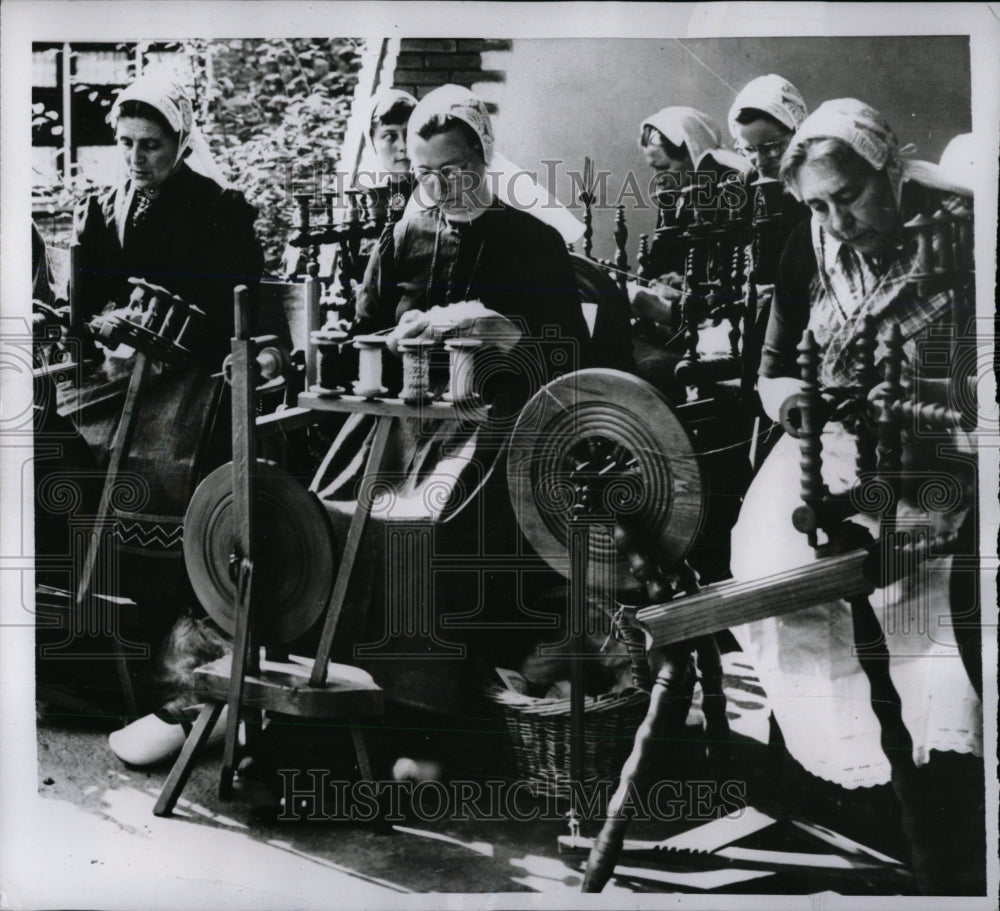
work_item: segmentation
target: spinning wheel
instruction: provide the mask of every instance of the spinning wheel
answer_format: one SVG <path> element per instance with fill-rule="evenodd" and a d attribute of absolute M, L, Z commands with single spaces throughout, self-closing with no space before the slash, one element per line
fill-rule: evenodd
<path fill-rule="evenodd" d="M 193 763 L 224 707 L 228 707 L 219 793 L 224 800 L 231 796 L 239 751 L 237 733 L 242 714 L 254 720 L 247 728 L 247 749 L 252 753 L 252 731 L 261 729 L 266 712 L 298 717 L 347 720 L 361 777 L 373 781 L 364 734 L 356 719 L 383 713 L 383 692 L 365 671 L 328 662 L 330 647 L 353 558 L 350 538 L 342 562 L 336 559 L 332 530 L 319 501 L 290 475 L 270 462 L 255 458 L 255 378 L 267 369 L 256 351 L 262 339 L 249 339 L 247 289 L 236 288 L 235 337 L 232 342 L 231 366 L 234 460 L 211 473 L 197 489 L 187 512 L 184 551 L 192 583 L 207 612 L 233 636 L 233 653 L 196 670 L 194 695 L 205 704 L 156 802 L 154 815 L 169 816 L 193 768 Z M 284 645 L 306 632 L 326 612 L 321 643 L 314 660 L 261 658 L 261 645 Z M 333 610 L 329 604 L 339 590 L 341 598 Z M 340 564 L 335 585 L 334 562 Z"/>
<path fill-rule="evenodd" d="M 187 341 L 193 319 L 204 319 L 205 312 L 164 288 L 137 278 L 129 278 L 129 282 L 137 289 L 133 296 L 133 302 L 144 302 L 140 323 L 116 314 L 97 319 L 94 326 L 98 339 L 112 348 L 125 344 L 167 364 L 176 365 L 184 362 L 191 354 Z"/>
<path fill-rule="evenodd" d="M 689 435 L 668 403 L 653 387 L 636 377 L 613 370 L 594 369 L 576 372 L 553 381 L 537 393 L 524 408 L 512 433 L 508 463 L 508 482 L 513 505 L 526 537 L 538 554 L 559 571 L 569 575 L 566 559 L 570 520 L 592 517 L 595 525 L 618 522 L 639 530 L 667 566 L 680 563 L 698 535 L 705 508 L 701 470 Z M 597 589 L 634 586 L 626 557 L 619 553 L 610 534 L 595 528 L 590 536 L 588 584 Z"/>
<path fill-rule="evenodd" d="M 271 462 L 257 460 L 255 467 L 254 531 L 256 542 L 255 626 L 262 641 L 274 644 L 290 642 L 309 630 L 321 615 L 333 584 L 336 548 L 329 520 L 319 501 L 287 472 Z M 193 588 L 207 613 L 227 634 L 234 635 L 236 625 L 235 608 L 237 588 L 234 578 L 234 500 L 231 462 L 208 474 L 195 492 L 185 518 L 184 557 Z"/>

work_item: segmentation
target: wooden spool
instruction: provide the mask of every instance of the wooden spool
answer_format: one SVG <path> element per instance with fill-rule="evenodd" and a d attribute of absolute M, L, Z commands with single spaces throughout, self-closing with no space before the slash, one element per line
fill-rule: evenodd
<path fill-rule="evenodd" d="M 403 339 L 398 345 L 403 359 L 403 386 L 398 397 L 404 402 L 412 405 L 425 403 L 431 400 L 430 379 L 430 351 L 440 345 L 436 340 L 425 338 Z"/>
<path fill-rule="evenodd" d="M 449 382 L 448 391 L 442 396 L 443 400 L 458 404 L 468 402 L 477 397 L 474 383 L 475 351 L 482 347 L 482 341 L 475 339 L 451 339 L 445 342 L 445 347 L 449 354 Z"/>
<path fill-rule="evenodd" d="M 359 376 L 354 385 L 354 391 L 357 396 L 367 399 L 373 399 L 386 394 L 387 390 L 382 384 L 382 355 L 386 345 L 386 336 L 372 335 L 356 336 L 353 343 L 359 354 Z"/>

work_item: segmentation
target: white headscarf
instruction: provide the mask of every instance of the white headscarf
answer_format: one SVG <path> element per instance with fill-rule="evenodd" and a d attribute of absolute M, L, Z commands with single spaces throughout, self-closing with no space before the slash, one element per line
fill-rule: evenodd
<path fill-rule="evenodd" d="M 939 166 L 949 177 L 957 182 L 969 179 L 976 174 L 976 153 L 974 136 L 969 132 L 952 137 L 941 156 Z"/>
<path fill-rule="evenodd" d="M 194 122 L 192 104 L 184 88 L 166 73 L 148 72 L 120 92 L 111 110 L 110 121 L 113 128 L 117 126 L 121 107 L 126 101 L 137 101 L 147 104 L 159 112 L 178 136 L 178 146 L 175 166 L 183 157 L 189 148 L 188 163 L 192 169 L 214 180 L 222 186 L 227 186 L 227 181 L 212 157 L 206 141 Z"/>
<path fill-rule="evenodd" d="M 909 149 L 901 149 L 897 137 L 882 114 L 865 103 L 853 98 L 842 98 L 824 102 L 801 125 L 785 153 L 785 161 L 807 142 L 819 139 L 837 139 L 846 143 L 876 171 L 884 171 L 888 177 L 898 204 L 901 197 L 903 181 L 910 180 L 946 192 L 969 196 L 973 192 L 966 187 L 956 184 L 939 165 L 919 160 L 907 160 L 902 157 Z M 797 199 L 801 199 L 793 179 L 788 188 Z"/>
<path fill-rule="evenodd" d="M 484 102 L 470 90 L 454 84 L 447 84 L 432 91 L 418 103 L 411 116 L 408 127 L 408 137 L 411 144 L 421 128 L 434 118 L 440 116 L 450 116 L 464 123 L 472 129 L 481 144 L 491 186 L 505 205 L 526 211 L 557 230 L 567 244 L 576 241 L 583 233 L 583 224 L 529 173 L 495 151 L 494 127 Z M 410 204 L 419 205 L 415 198 L 420 194 L 413 194 Z"/>
<path fill-rule="evenodd" d="M 417 105 L 417 98 L 404 91 L 393 88 L 383 88 L 376 92 L 370 99 L 367 126 L 367 136 L 370 144 L 372 143 L 377 120 L 384 116 L 388 111 L 396 105 L 402 103 L 412 111 Z"/>
<path fill-rule="evenodd" d="M 685 146 L 691 159 L 694 171 L 700 169 L 706 157 L 710 156 L 719 164 L 745 174 L 750 172 L 752 166 L 742 156 L 721 147 L 721 133 L 716 123 L 707 114 L 688 106 L 670 106 L 662 109 L 642 122 L 639 142 L 641 148 L 641 132 L 648 126 L 653 127 L 675 146 Z"/>
<path fill-rule="evenodd" d="M 797 130 L 808 115 L 808 110 L 801 95 L 794 85 L 777 74 L 770 74 L 756 78 L 748 83 L 737 95 L 729 112 L 728 123 L 731 135 L 736 136 L 737 117 L 743 110 L 752 109 L 763 111 L 793 132 Z"/>

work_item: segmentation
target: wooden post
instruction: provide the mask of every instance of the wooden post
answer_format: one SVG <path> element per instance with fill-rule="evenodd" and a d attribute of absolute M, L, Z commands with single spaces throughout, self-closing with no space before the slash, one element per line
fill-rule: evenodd
<path fill-rule="evenodd" d="M 586 732 L 584 675 L 584 658 L 586 638 L 587 586 L 589 555 L 589 525 L 586 518 L 571 519 L 568 529 L 568 543 L 571 571 L 569 594 L 569 626 L 571 645 L 571 701 L 570 781 L 582 787 L 584 775 L 585 740 Z"/>
<path fill-rule="evenodd" d="M 318 278 L 318 264 L 310 262 L 308 266 L 308 273 L 303 286 L 306 324 L 306 369 L 305 388 L 308 390 L 319 384 L 318 371 L 318 353 L 316 347 L 312 342 L 313 333 L 321 328 L 321 319 L 320 300 L 321 284 Z"/>
<path fill-rule="evenodd" d="M 256 460 L 254 433 L 255 414 L 253 388 L 254 381 L 253 358 L 249 336 L 249 304 L 247 287 L 240 285 L 234 291 L 235 335 L 231 347 L 232 381 L 233 564 L 237 573 L 234 640 L 228 699 L 228 713 L 219 791 L 220 798 L 227 799 L 231 796 L 233 774 L 236 767 L 237 736 L 241 713 L 244 678 L 248 671 L 252 673 L 258 669 L 260 655 L 256 654 L 252 610 L 253 535 L 253 466 Z"/>
<path fill-rule="evenodd" d="M 615 262 L 617 270 L 617 278 L 619 285 L 623 292 L 626 290 L 628 274 L 628 259 L 626 247 L 628 236 L 624 204 L 617 206 L 614 234 L 617 251 Z"/>

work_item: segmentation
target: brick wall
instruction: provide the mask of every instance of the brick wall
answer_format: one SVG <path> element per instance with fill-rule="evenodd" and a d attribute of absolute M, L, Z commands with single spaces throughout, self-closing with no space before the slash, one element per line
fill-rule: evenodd
<path fill-rule="evenodd" d="M 482 51 L 511 51 L 512 41 L 504 39 L 461 38 L 438 39 L 418 38 L 405 39 L 401 40 L 395 71 L 391 83 L 394 87 L 409 92 L 419 99 L 435 88 L 448 83 L 454 83 L 471 88 L 474 83 L 505 81 L 506 75 L 502 70 L 483 70 Z M 490 113 L 497 114 L 497 105 L 486 103 Z"/>

